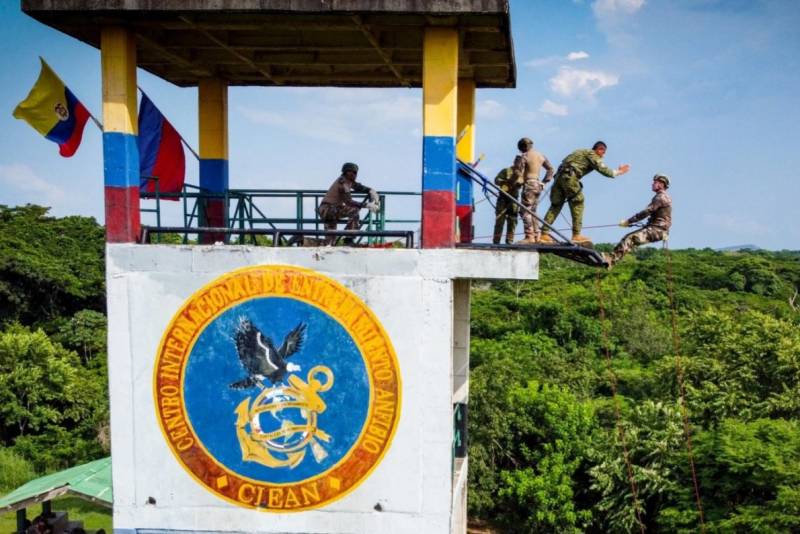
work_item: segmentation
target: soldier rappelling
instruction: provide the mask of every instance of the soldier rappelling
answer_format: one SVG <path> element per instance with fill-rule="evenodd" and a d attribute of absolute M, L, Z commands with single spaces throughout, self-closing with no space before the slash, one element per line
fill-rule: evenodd
<path fill-rule="evenodd" d="M 603 255 L 610 268 L 622 259 L 625 255 L 636 247 L 648 243 L 668 240 L 671 219 L 672 201 L 670 196 L 666 191 L 670 185 L 670 179 L 666 175 L 656 174 L 653 179 L 651 190 L 656 193 L 647 207 L 629 218 L 621 220 L 618 226 L 629 227 L 630 225 L 649 217 L 645 226 L 624 236 L 614 249 L 612 253 Z"/>

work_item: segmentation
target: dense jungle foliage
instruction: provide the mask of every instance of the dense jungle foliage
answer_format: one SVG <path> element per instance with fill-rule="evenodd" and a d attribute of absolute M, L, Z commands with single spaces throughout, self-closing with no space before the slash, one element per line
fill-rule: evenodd
<path fill-rule="evenodd" d="M 670 257 L 659 247 L 640 250 L 600 278 L 606 322 L 601 324 L 597 271 L 550 256 L 542 256 L 541 281 L 534 283 L 512 281 L 473 285 L 469 439 L 469 504 L 471 517 L 482 518 L 503 532 L 639 532 L 638 513 L 647 532 L 699 532 L 699 518 L 680 402 L 678 374 L 683 373 L 687 417 L 706 530 L 710 532 L 800 532 L 800 301 L 800 253 L 672 251 L 677 337 L 673 337 L 669 287 Z M 620 415 L 617 419 L 612 390 L 616 382 Z M 625 449 L 638 496 L 634 500 Z M 606 345 L 614 376 L 609 373 Z"/>
<path fill-rule="evenodd" d="M 628 257 L 610 273 L 600 273 L 606 321 L 601 324 L 596 270 L 543 255 L 540 282 L 473 283 L 470 407 L 469 514 L 501 532 L 639 532 L 638 514 L 648 532 L 697 532 L 699 522 L 680 404 L 668 282 L 668 258 L 661 249 L 648 248 Z M 800 532 L 800 296 L 800 253 L 685 251 L 672 252 L 679 351 L 696 472 L 708 532 Z M 0 207 L 0 494 L 37 475 L 108 455 L 108 412 L 104 301 L 103 228 L 88 217 L 49 218 L 46 207 Z M 617 421 L 619 421 L 637 492 L 634 499 Z M 614 382 L 618 391 L 619 420 L 611 391 Z M 615 379 L 609 374 L 606 345 Z"/>

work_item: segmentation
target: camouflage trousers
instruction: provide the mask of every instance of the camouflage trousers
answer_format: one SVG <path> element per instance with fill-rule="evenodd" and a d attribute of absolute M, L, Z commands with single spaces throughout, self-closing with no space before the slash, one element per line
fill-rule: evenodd
<path fill-rule="evenodd" d="M 615 247 L 611 255 L 613 263 L 618 263 L 625 255 L 635 248 L 644 244 L 662 241 L 668 238 L 668 231 L 656 226 L 647 226 L 629 233 L 625 235 L 619 243 Z"/>
<path fill-rule="evenodd" d="M 513 202 L 507 197 L 500 195 L 497 199 L 495 210 L 495 222 L 493 236 L 493 244 L 499 244 L 501 239 L 504 225 L 506 226 L 506 232 L 505 243 L 509 244 L 513 243 L 519 209 L 518 205 Z"/>
<path fill-rule="evenodd" d="M 346 205 L 336 205 L 324 203 L 318 207 L 318 213 L 324 224 L 325 230 L 336 230 L 339 219 L 347 219 L 347 224 L 345 229 L 354 230 L 359 228 L 359 208 L 354 206 Z M 325 240 L 326 244 L 332 244 L 336 241 L 336 236 L 326 236 Z"/>
<path fill-rule="evenodd" d="M 550 192 L 550 200 L 551 204 L 545 216 L 544 221 L 551 226 L 560 213 L 565 202 L 568 203 L 572 220 L 572 231 L 573 235 L 579 235 L 581 230 L 583 218 L 585 197 L 582 191 L 582 185 L 578 176 L 572 173 L 558 173 L 555 178 L 555 182 Z M 546 228 L 543 233 L 549 233 Z"/>
<path fill-rule="evenodd" d="M 528 210 L 523 210 L 521 217 L 523 221 L 524 230 L 526 236 L 534 236 L 538 239 L 539 228 L 538 221 L 535 216 L 539 201 L 540 195 L 545 186 L 538 180 L 533 180 L 525 183 L 522 195 L 522 205 Z"/>

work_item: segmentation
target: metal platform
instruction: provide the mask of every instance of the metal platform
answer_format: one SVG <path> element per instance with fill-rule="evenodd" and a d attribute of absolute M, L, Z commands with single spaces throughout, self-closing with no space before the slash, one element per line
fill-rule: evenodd
<path fill-rule="evenodd" d="M 527 245 L 509 244 L 473 243 L 462 243 L 455 245 L 460 248 L 484 250 L 529 251 L 535 251 L 541 253 L 553 254 L 579 263 L 593 267 L 607 268 L 608 266 L 601 254 L 592 249 L 572 244 L 541 244 Z"/>

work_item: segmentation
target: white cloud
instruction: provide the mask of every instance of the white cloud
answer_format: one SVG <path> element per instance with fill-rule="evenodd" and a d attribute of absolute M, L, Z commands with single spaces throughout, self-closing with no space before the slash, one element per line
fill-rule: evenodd
<path fill-rule="evenodd" d="M 558 74 L 549 80 L 551 90 L 557 94 L 567 97 L 580 96 L 591 98 L 599 91 L 604 88 L 614 86 L 619 83 L 619 76 L 601 71 L 594 71 L 575 69 L 568 67 L 563 67 L 559 70 Z"/>
<path fill-rule="evenodd" d="M 587 52 L 582 51 L 569 52 L 566 56 L 548 56 L 534 59 L 524 62 L 526 66 L 535 68 L 548 66 L 565 61 L 574 61 L 589 58 L 590 56 Z"/>
<path fill-rule="evenodd" d="M 565 105 L 559 104 L 548 99 L 542 103 L 539 109 L 542 113 L 558 116 L 564 116 L 568 115 L 568 107 Z"/>
<path fill-rule="evenodd" d="M 645 4 L 645 0 L 596 0 L 592 5 L 592 9 L 597 16 L 601 16 L 605 14 L 617 13 L 632 14 L 638 11 Z"/>
<path fill-rule="evenodd" d="M 577 51 L 575 52 L 571 52 L 567 55 L 566 59 L 569 61 L 575 61 L 583 59 L 586 59 L 590 57 L 588 53 L 584 51 Z"/>
<path fill-rule="evenodd" d="M 40 177 L 36 173 L 30 166 L 22 163 L 14 163 L 12 164 L 0 164 L 0 183 L 5 187 L 17 190 L 22 193 L 31 195 L 30 202 L 34 203 L 51 205 L 64 199 L 66 195 L 64 190 Z"/>
<path fill-rule="evenodd" d="M 499 119 L 505 116 L 506 112 L 505 106 L 495 100 L 488 99 L 479 101 L 476 106 L 476 114 L 478 118 L 491 120 L 494 119 Z"/>

